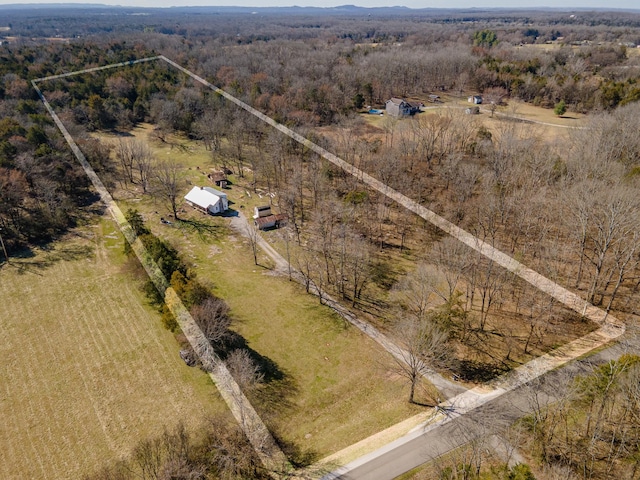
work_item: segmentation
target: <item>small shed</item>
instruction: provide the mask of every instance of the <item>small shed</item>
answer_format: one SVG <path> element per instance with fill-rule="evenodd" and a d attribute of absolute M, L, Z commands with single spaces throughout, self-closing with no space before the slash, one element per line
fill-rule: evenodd
<path fill-rule="evenodd" d="M 208 214 L 216 214 L 225 212 L 228 208 L 228 200 L 226 194 L 210 187 L 203 187 L 195 186 L 184 198 L 188 204 L 201 211 Z"/>
<path fill-rule="evenodd" d="M 267 205 L 265 206 L 258 206 L 254 208 L 254 213 L 253 218 L 255 219 L 272 215 L 271 208 L 271 206 Z"/>
<path fill-rule="evenodd" d="M 480 95 L 473 95 L 468 97 L 468 102 L 470 103 L 477 104 L 475 105 L 484 103 L 483 102 L 482 96 Z"/>
<path fill-rule="evenodd" d="M 269 214 L 271 215 L 255 218 L 254 217 L 254 222 L 256 226 L 259 230 L 265 230 L 275 228 L 279 228 L 285 225 L 289 217 L 285 214 Z"/>
<path fill-rule="evenodd" d="M 256 227 L 260 230 L 265 230 L 274 228 L 278 228 L 286 224 L 288 217 L 286 214 L 273 214 L 271 210 L 271 206 L 258 206 L 254 208 L 254 214 L 253 216 Z"/>
<path fill-rule="evenodd" d="M 227 175 L 223 172 L 214 172 L 206 176 L 217 186 L 221 188 L 226 188 L 228 183 Z"/>

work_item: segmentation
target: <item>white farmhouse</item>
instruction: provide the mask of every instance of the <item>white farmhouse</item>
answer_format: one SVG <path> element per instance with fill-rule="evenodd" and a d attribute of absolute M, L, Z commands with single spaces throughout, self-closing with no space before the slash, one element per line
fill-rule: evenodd
<path fill-rule="evenodd" d="M 196 186 L 184 197 L 187 203 L 197 209 L 205 213 L 211 214 L 224 213 L 228 208 L 228 200 L 226 194 L 210 187 L 200 187 Z"/>

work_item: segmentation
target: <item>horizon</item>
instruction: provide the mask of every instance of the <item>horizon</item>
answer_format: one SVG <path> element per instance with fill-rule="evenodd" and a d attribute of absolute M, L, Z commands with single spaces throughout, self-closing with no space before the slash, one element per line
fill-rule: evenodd
<path fill-rule="evenodd" d="M 14 0 L 0 0 L 0 6 L 66 5 L 100 6 L 130 8 L 213 7 L 267 8 L 290 7 L 303 7 L 330 8 L 349 6 L 355 6 L 361 8 L 377 8 L 386 7 L 390 8 L 427 9 L 472 9 L 476 10 L 489 9 L 504 9 L 513 10 L 526 9 L 571 10 L 582 11 L 592 9 L 611 11 L 620 10 L 640 11 L 637 0 L 614 0 L 610 2 L 602 2 L 602 0 L 564 0 L 558 4 L 549 5 L 549 0 L 528 0 L 514 5 L 512 1 L 506 0 L 496 0 L 479 3 L 468 0 L 433 0 L 429 2 L 422 0 L 401 0 L 391 5 L 385 0 L 368 0 L 364 6 L 363 1 L 325 0 L 270 0 L 259 6 L 257 0 L 236 0 L 232 3 L 228 0 L 187 0 L 187 2 L 179 2 L 175 0 L 134 0 L 123 5 L 121 0 L 105 0 L 94 2 L 83 0 L 29 0 L 18 2 Z"/>

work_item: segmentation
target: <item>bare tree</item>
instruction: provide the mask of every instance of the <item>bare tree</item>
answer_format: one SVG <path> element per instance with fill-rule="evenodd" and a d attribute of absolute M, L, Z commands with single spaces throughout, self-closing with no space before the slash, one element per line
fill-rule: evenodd
<path fill-rule="evenodd" d="M 492 118 L 498 106 L 502 105 L 504 99 L 508 96 L 508 92 L 505 88 L 501 87 L 493 87 L 484 91 L 483 96 L 483 103 L 488 103 Z"/>
<path fill-rule="evenodd" d="M 371 268 L 370 247 L 368 241 L 357 235 L 350 235 L 348 240 L 347 247 L 348 254 L 347 258 L 344 278 L 346 278 L 351 288 L 351 294 L 352 306 L 355 306 L 358 299 L 360 299 L 363 290 L 370 279 L 371 273 Z"/>
<path fill-rule="evenodd" d="M 260 238 L 260 234 L 258 229 L 254 222 L 248 222 L 246 231 L 247 233 L 247 237 L 253 256 L 255 265 L 259 265 L 258 260 L 258 251 Z"/>
<path fill-rule="evenodd" d="M 150 150 L 146 144 L 141 144 L 138 149 L 134 158 L 134 167 L 137 171 L 139 181 L 144 193 L 147 193 L 152 172 L 152 163 L 153 157 Z"/>
<path fill-rule="evenodd" d="M 410 385 L 409 402 L 415 403 L 416 388 L 423 372 L 429 368 L 439 367 L 446 363 L 450 353 L 447 343 L 448 335 L 429 320 L 420 322 L 413 319 L 401 318 L 397 326 L 395 334 L 401 349 L 399 357 L 395 357 L 397 373 L 407 379 Z"/>
<path fill-rule="evenodd" d="M 407 274 L 400 279 L 393 288 L 393 296 L 398 300 L 400 305 L 417 321 L 423 321 L 429 309 L 437 305 L 441 296 L 438 292 L 440 279 L 439 272 L 431 265 L 421 262 L 416 267 L 413 271 Z"/>
<path fill-rule="evenodd" d="M 183 172 L 183 167 L 175 161 L 169 160 L 165 160 L 156 164 L 152 177 L 153 181 L 153 191 L 154 195 L 165 201 L 170 208 L 176 220 L 179 219 L 178 214 L 177 204 L 180 191 Z"/>
<path fill-rule="evenodd" d="M 151 166 L 152 154 L 147 144 L 141 140 L 135 139 L 119 138 L 115 145 L 116 158 L 118 159 L 126 181 L 133 183 L 139 182 L 142 186 L 144 192 L 146 192 L 151 171 Z M 138 175 L 138 181 L 135 177 L 136 171 Z"/>
<path fill-rule="evenodd" d="M 291 241 L 293 238 L 293 233 L 291 228 L 288 224 L 283 226 L 278 230 L 279 236 L 285 244 L 288 275 L 290 282 L 292 279 L 292 274 L 293 276 L 291 261 Z"/>
<path fill-rule="evenodd" d="M 161 438 L 156 438 L 154 439 L 147 439 L 139 443 L 133 451 L 133 460 L 139 469 L 143 479 L 159 479 L 160 472 L 162 467 L 163 459 L 163 446 Z"/>
<path fill-rule="evenodd" d="M 603 185 L 596 190 L 597 194 L 592 199 L 587 219 L 586 237 L 581 245 L 581 249 L 585 244 L 584 254 L 592 269 L 590 283 L 587 294 L 588 301 L 602 304 L 606 294 L 615 296 L 630 267 L 637 263 L 636 254 L 638 247 L 638 237 L 640 233 L 640 202 L 635 188 L 618 185 Z M 582 214 L 579 209 L 576 218 L 582 221 Z M 612 299 L 607 308 L 611 307 Z M 613 285 L 613 291 L 609 290 Z"/>
<path fill-rule="evenodd" d="M 235 349 L 230 353 L 225 362 L 230 373 L 241 389 L 245 392 L 254 388 L 263 381 L 264 375 L 260 370 L 259 366 L 255 363 L 246 349 Z"/>
<path fill-rule="evenodd" d="M 224 300 L 216 297 L 209 297 L 200 304 L 192 308 L 192 315 L 204 335 L 209 342 L 215 346 L 219 346 L 229 334 L 229 327 L 231 323 L 231 319 L 229 315 L 229 308 Z"/>
<path fill-rule="evenodd" d="M 447 289 L 445 301 L 451 299 L 454 295 L 469 261 L 470 248 L 458 240 L 452 237 L 446 237 L 435 245 L 434 249 L 436 253 L 434 261 L 445 280 Z"/>

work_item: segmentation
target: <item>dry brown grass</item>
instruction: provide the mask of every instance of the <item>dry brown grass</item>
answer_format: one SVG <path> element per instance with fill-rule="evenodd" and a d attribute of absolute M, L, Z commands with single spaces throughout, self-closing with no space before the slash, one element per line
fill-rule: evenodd
<path fill-rule="evenodd" d="M 2 389 L 0 395 L 0 439 L 0 479 L 60 479 L 77 478 L 128 454 L 139 440 L 162 432 L 165 426 L 170 428 L 180 421 L 192 429 L 208 415 L 225 409 L 207 375 L 199 370 L 187 367 L 178 356 L 178 348 L 173 336 L 162 328 L 158 315 L 144 304 L 144 300 L 131 278 L 122 271 L 121 240 L 113 222 L 103 219 L 88 235 L 71 237 L 54 245 L 51 250 L 36 253 L 34 257 L 15 261 L 0 270 L 0 357 L 3 363 Z"/>

